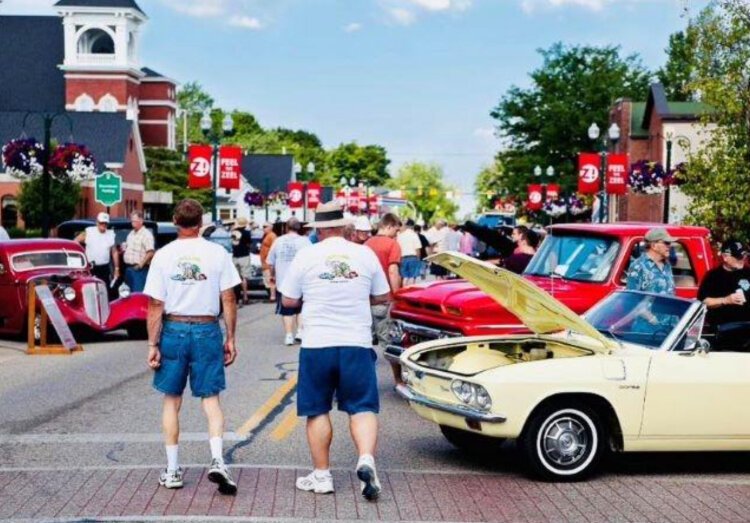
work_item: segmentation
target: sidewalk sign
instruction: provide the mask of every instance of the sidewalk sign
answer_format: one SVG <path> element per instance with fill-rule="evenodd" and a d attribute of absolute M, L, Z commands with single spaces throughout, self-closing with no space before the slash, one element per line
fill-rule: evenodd
<path fill-rule="evenodd" d="M 44 283 L 36 284 L 30 283 L 28 289 L 28 345 L 26 353 L 30 355 L 61 354 L 70 354 L 74 352 L 83 351 L 83 347 L 77 343 L 57 304 L 49 286 Z M 62 344 L 47 344 L 47 338 L 48 326 L 50 322 Z M 40 333 L 40 345 L 36 346 L 35 331 L 38 326 Z M 37 326 L 37 303 L 39 302 L 40 320 Z"/>

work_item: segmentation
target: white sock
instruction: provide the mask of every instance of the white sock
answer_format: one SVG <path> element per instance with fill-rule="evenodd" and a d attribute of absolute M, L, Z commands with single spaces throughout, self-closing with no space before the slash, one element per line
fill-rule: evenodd
<path fill-rule="evenodd" d="M 167 445 L 165 446 L 167 458 L 167 470 L 170 472 L 174 472 L 179 468 L 178 463 L 178 445 Z"/>
<path fill-rule="evenodd" d="M 221 463 L 223 463 L 223 439 L 220 437 L 211 437 L 209 441 L 211 450 L 212 459 L 217 460 Z"/>
<path fill-rule="evenodd" d="M 364 454 L 359 456 L 358 462 L 357 464 L 357 468 L 362 465 L 366 464 L 370 466 L 374 467 L 375 462 L 374 460 L 374 456 L 370 454 Z"/>
<path fill-rule="evenodd" d="M 326 478 L 331 476 L 331 474 L 330 469 L 314 469 L 313 473 L 315 477 L 321 479 Z"/>

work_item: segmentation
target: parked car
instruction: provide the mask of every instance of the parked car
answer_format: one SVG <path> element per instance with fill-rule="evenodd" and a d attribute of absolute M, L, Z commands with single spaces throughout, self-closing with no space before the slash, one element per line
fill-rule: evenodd
<path fill-rule="evenodd" d="M 582 314 L 612 292 L 625 287 L 627 270 L 631 262 L 643 253 L 643 239 L 646 232 L 658 224 L 638 223 L 617 223 L 613 224 L 563 224 L 551 226 L 545 239 L 523 274 L 525 279 L 549 293 L 578 314 Z M 396 293 L 390 314 L 391 322 L 384 322 L 380 335 L 386 345 L 386 357 L 396 361 L 404 349 L 419 342 L 438 338 L 510 333 L 526 330 L 519 319 L 472 283 L 462 280 L 448 280 L 404 288 Z M 673 271 L 678 295 L 687 298 L 696 297 L 699 283 L 707 271 L 718 263 L 710 243 L 709 231 L 703 227 L 667 226 L 667 232 L 679 240 L 673 245 L 675 256 Z"/>
<path fill-rule="evenodd" d="M 248 279 L 248 290 L 262 290 L 268 292 L 263 283 L 262 267 L 259 254 L 260 250 L 260 240 L 256 239 L 251 239 L 251 275 Z M 230 232 L 226 230 L 225 226 L 219 227 L 215 224 L 210 224 L 205 226 L 201 230 L 201 235 L 205 238 L 222 246 L 230 253 L 232 252 L 232 238 Z"/>
<path fill-rule="evenodd" d="M 147 308 L 147 296 L 137 293 L 108 302 L 108 284 L 92 276 L 83 246 L 74 241 L 59 239 L 36 239 L 32 240 L 15 240 L 0 242 L 0 334 L 18 335 L 24 332 L 27 326 L 28 308 L 27 289 L 30 282 L 47 282 L 67 323 L 72 326 L 102 333 L 122 328 L 127 329 L 131 337 L 144 337 L 146 330 Z"/>
<path fill-rule="evenodd" d="M 710 352 L 708 343 L 700 338 L 706 306 L 695 300 L 631 291 L 615 291 L 582 317 L 531 282 L 505 270 L 457 253 L 442 253 L 430 260 L 466 278 L 522 320 L 531 333 L 434 340 L 416 345 L 401 355 L 403 385 L 396 388 L 418 415 L 439 425 L 446 438 L 459 447 L 479 447 L 509 439 L 516 439 L 534 474 L 548 480 L 563 481 L 584 479 L 596 470 L 606 452 L 659 451 L 749 451 L 750 441 L 750 352 Z"/>

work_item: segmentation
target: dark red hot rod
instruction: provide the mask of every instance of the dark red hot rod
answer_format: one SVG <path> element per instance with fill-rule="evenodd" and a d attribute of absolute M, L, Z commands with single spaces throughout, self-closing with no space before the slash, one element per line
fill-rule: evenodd
<path fill-rule="evenodd" d="M 19 335 L 26 329 L 28 318 L 28 283 L 38 283 L 43 281 L 48 284 L 67 323 L 72 327 L 102 333 L 118 329 L 126 329 L 131 337 L 141 337 L 145 335 L 147 311 L 147 296 L 137 293 L 109 302 L 107 284 L 91 274 L 84 250 L 77 242 L 62 239 L 0 240 L 0 334 Z"/>

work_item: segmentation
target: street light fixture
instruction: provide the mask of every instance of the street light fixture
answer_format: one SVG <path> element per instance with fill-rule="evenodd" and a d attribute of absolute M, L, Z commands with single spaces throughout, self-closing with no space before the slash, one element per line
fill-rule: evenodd
<path fill-rule="evenodd" d="M 547 167 L 546 172 L 547 176 L 551 177 L 552 176 L 555 174 L 555 170 L 553 166 L 552 167 L 551 165 Z"/>
<path fill-rule="evenodd" d="M 234 134 L 234 122 L 231 114 L 226 114 L 222 121 L 222 135 L 213 131 L 212 119 L 208 108 L 203 114 L 200 121 L 201 131 L 213 147 L 212 156 L 213 175 L 212 184 L 213 189 L 212 208 L 212 222 L 218 221 L 217 201 L 217 197 L 219 170 L 219 148 L 222 138 L 230 136 Z"/>
<path fill-rule="evenodd" d="M 608 129 L 607 134 L 607 138 L 602 139 L 600 148 L 601 164 L 600 174 L 602 177 L 602 189 L 600 194 L 599 215 L 599 223 L 603 223 L 608 215 L 608 201 L 606 187 L 606 171 L 607 167 L 606 165 L 608 146 L 608 139 L 614 149 L 620 137 L 620 129 L 617 123 L 612 123 Z M 596 142 L 599 138 L 600 134 L 600 129 L 594 121 L 588 129 L 588 135 L 591 140 Z"/>

